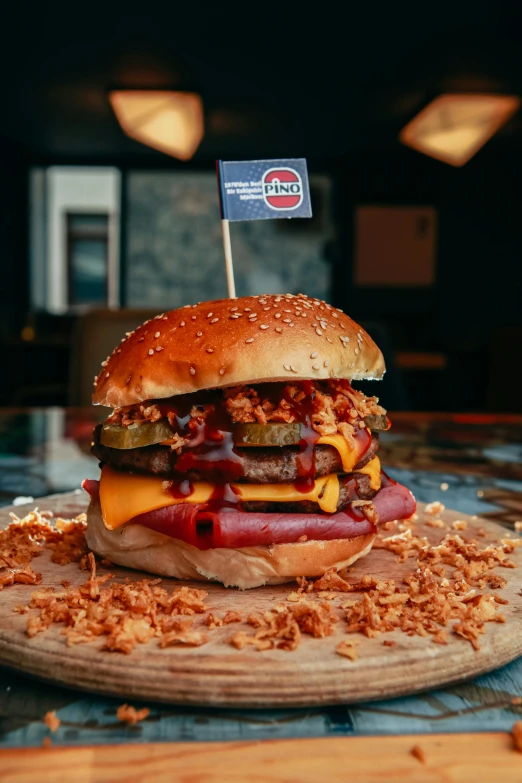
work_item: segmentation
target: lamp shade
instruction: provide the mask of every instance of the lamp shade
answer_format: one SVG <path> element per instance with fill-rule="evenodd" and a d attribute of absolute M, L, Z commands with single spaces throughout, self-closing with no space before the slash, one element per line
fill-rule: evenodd
<path fill-rule="evenodd" d="M 128 136 L 146 145 L 182 160 L 188 160 L 193 156 L 203 137 L 204 131 L 202 99 L 195 93 L 172 91 L 152 91 L 122 90 L 111 92 L 109 96 L 110 102 L 121 127 Z"/>
<path fill-rule="evenodd" d="M 422 110 L 401 132 L 399 136 L 401 142 L 424 154 L 457 167 L 465 164 L 498 130 L 519 109 L 520 101 L 519 97 L 488 94 L 444 94 L 435 99 Z"/>

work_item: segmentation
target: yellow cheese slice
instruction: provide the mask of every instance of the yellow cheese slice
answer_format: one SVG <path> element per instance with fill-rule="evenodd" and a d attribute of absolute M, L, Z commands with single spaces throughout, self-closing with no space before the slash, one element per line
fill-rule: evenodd
<path fill-rule="evenodd" d="M 164 481 L 160 478 L 152 476 L 126 474 L 104 466 L 101 473 L 100 484 L 100 501 L 105 528 L 116 529 L 135 516 L 178 503 L 206 503 L 212 496 L 215 486 L 208 482 L 192 482 L 192 493 L 186 497 L 176 498 L 163 489 Z M 241 500 L 248 501 L 292 502 L 305 500 L 316 502 L 325 513 L 335 513 L 339 498 L 339 482 L 337 474 L 331 474 L 315 480 L 312 488 L 307 492 L 301 492 L 292 484 L 230 484 Z"/>
<path fill-rule="evenodd" d="M 381 484 L 381 468 L 380 461 L 378 457 L 374 457 L 367 465 L 357 470 L 358 473 L 363 473 L 369 475 L 370 479 L 370 486 L 376 491 L 380 490 Z"/>
<path fill-rule="evenodd" d="M 341 458 L 344 472 L 348 473 L 353 471 L 354 467 L 361 458 L 361 450 L 357 447 L 353 450 L 350 449 L 346 440 L 341 434 L 337 433 L 338 434 L 322 436 L 318 439 L 317 444 L 331 445 L 337 450 Z"/>

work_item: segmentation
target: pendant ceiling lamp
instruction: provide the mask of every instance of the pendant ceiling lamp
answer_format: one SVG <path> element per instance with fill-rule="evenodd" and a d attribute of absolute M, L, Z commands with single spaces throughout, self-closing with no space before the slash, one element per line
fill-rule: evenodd
<path fill-rule="evenodd" d="M 457 167 L 464 165 L 509 119 L 519 109 L 520 101 L 519 97 L 490 94 L 443 94 L 432 101 L 401 131 L 399 138 L 402 143 L 424 154 Z"/>
<path fill-rule="evenodd" d="M 189 160 L 195 153 L 204 135 L 203 108 L 201 97 L 195 93 L 175 91 L 161 91 L 119 90 L 110 92 L 109 100 L 121 127 L 128 136 L 144 144 L 181 160 Z"/>

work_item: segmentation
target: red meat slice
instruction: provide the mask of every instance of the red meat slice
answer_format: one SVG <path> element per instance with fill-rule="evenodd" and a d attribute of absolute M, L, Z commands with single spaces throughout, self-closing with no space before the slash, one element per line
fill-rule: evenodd
<path fill-rule="evenodd" d="M 305 535 L 308 540 L 328 540 L 350 538 L 376 532 L 375 526 L 367 520 L 359 509 L 352 508 L 333 514 L 297 514 L 244 512 L 226 508 L 214 510 L 205 505 L 180 503 L 134 517 L 128 524 L 139 524 L 193 545 L 202 550 L 219 547 L 234 548 L 296 542 Z M 416 507 L 415 500 L 411 492 L 404 486 L 388 480 L 388 485 L 381 488 L 372 501 L 379 516 L 380 523 L 412 516 Z M 97 496 L 98 482 L 87 480 L 82 485 L 94 500 Z"/>

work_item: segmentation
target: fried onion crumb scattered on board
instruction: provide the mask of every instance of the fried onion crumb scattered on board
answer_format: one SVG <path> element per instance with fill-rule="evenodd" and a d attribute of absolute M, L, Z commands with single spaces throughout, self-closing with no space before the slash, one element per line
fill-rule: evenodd
<path fill-rule="evenodd" d="M 427 760 L 426 755 L 423 749 L 418 745 L 414 745 L 410 751 L 411 755 L 415 757 L 421 763 L 425 764 Z"/>
<path fill-rule="evenodd" d="M 175 646 L 199 647 L 210 640 L 209 632 L 235 622 L 244 625 L 225 641 L 239 650 L 249 646 L 260 652 L 276 648 L 290 652 L 298 648 L 304 634 L 316 638 L 330 637 L 338 627 L 349 637 L 331 645 L 332 652 L 353 660 L 357 657 L 355 633 L 371 638 L 395 631 L 430 638 L 432 642 L 445 645 L 451 636 L 458 636 L 479 650 L 479 639 L 486 631 L 486 622 L 506 622 L 499 608 L 509 602 L 498 593 L 508 582 L 496 569 L 516 567 L 510 556 L 522 539 L 503 538 L 490 544 L 458 535 L 467 528 L 458 519 L 436 544 L 398 522 L 395 535 L 384 525 L 373 546 L 390 551 L 401 564 L 413 559 L 412 570 L 401 579 L 385 579 L 366 574 L 352 583 L 349 571 L 330 568 L 317 579 L 297 578 L 297 588 L 268 610 L 251 613 L 246 619 L 233 609 L 219 615 L 207 605 L 208 591 L 184 586 L 163 588 L 161 578 L 122 579 L 108 572 L 98 575 L 95 555 L 89 551 L 85 541 L 86 517 L 83 513 L 72 519 L 53 518 L 52 512 L 33 511 L 21 519 L 12 514 L 12 522 L 0 534 L 0 588 L 19 583 L 36 586 L 27 605 L 16 605 L 14 611 L 27 616 L 26 633 L 31 637 L 59 623 L 68 646 L 98 642 L 102 650 L 130 654 L 136 645 L 156 639 L 159 649 Z M 51 560 L 59 565 L 75 562 L 90 575 L 81 586 L 71 586 L 70 580 L 62 580 L 58 588 L 42 585 L 42 576 L 32 569 L 32 559 L 49 549 Z M 444 506 L 437 501 L 425 508 L 434 523 Z M 381 643 L 391 648 L 398 642 L 385 640 Z"/>
<path fill-rule="evenodd" d="M 513 724 L 511 735 L 513 739 L 514 747 L 517 751 L 522 752 L 522 721 L 518 721 Z"/>
<path fill-rule="evenodd" d="M 48 711 L 44 717 L 44 722 L 51 732 L 55 732 L 59 727 L 61 723 L 60 719 L 56 715 L 55 711 Z"/>
<path fill-rule="evenodd" d="M 150 708 L 143 708 L 138 710 L 133 706 L 127 704 L 123 704 L 118 707 L 116 714 L 118 721 L 132 725 L 144 720 L 150 715 Z"/>

